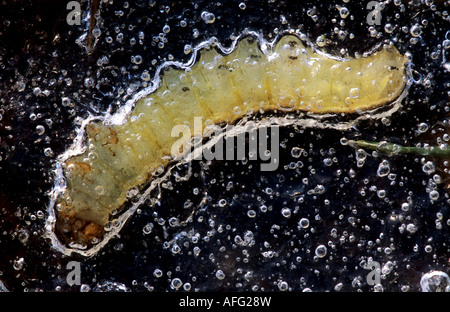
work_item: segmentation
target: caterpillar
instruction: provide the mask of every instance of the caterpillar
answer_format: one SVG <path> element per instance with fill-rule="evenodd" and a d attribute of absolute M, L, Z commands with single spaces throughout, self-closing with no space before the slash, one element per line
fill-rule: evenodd
<path fill-rule="evenodd" d="M 178 155 L 171 155 L 171 147 L 178 138 L 170 136 L 172 128 L 177 125 L 187 125 L 194 134 L 193 123 L 194 117 L 201 116 L 206 124 L 234 124 L 246 116 L 258 113 L 276 112 L 281 115 L 306 113 L 317 116 L 329 114 L 360 114 L 391 103 L 399 97 L 405 87 L 407 57 L 399 52 L 394 46 L 387 46 L 357 58 L 344 59 L 330 56 L 304 44 L 297 35 L 287 34 L 270 44 L 252 36 L 245 36 L 239 39 L 230 51 L 219 50 L 210 45 L 205 46 L 198 50 L 198 59 L 188 65 L 168 66 L 163 68 L 156 86 L 148 93 L 136 97 L 132 105 L 107 118 L 94 118 L 84 123 L 81 148 L 60 158 L 60 164 L 63 175 L 53 195 L 56 211 L 51 225 L 56 224 L 56 230 L 76 241 L 86 243 L 102 236 L 104 226 L 111 220 L 111 215 L 123 209 L 130 196 L 130 190 L 139 190 L 160 174 L 169 163 L 187 151 L 180 151 Z"/>

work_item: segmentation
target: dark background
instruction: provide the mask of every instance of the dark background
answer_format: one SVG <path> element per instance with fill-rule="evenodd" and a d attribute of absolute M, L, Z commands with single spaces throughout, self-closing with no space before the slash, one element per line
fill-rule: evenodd
<path fill-rule="evenodd" d="M 383 8 L 381 25 L 373 27 L 379 36 L 372 37 L 365 19 L 369 11 L 362 3 L 335 1 L 166 1 L 101 2 L 97 21 L 101 34 L 89 54 L 76 40 L 89 30 L 85 20 L 79 27 L 66 24 L 66 1 L 2 1 L 0 6 L 0 279 L 10 291 L 80 291 L 80 286 L 67 286 L 65 265 L 72 260 L 82 261 L 82 282 L 92 290 L 174 291 L 171 283 L 175 277 L 191 285 L 191 290 L 281 290 L 284 281 L 292 291 L 312 290 L 373 291 L 373 286 L 367 285 L 364 264 L 370 258 L 393 268 L 381 278 L 384 291 L 420 290 L 420 277 L 431 270 L 448 271 L 448 181 L 444 160 L 435 160 L 436 170 L 445 181 L 435 186 L 423 171 L 420 157 L 402 156 L 392 158 L 368 156 L 363 167 L 357 167 L 353 148 L 339 144 L 341 137 L 391 141 L 407 145 L 423 142 L 438 144 L 448 130 L 447 118 L 449 81 L 443 66 L 444 57 L 449 58 L 444 41 L 449 38 L 448 2 L 438 1 L 433 6 L 413 0 L 396 5 L 392 0 Z M 213 36 L 226 45 L 246 28 L 261 32 L 269 39 L 286 29 L 300 29 L 313 43 L 318 36 L 324 35 L 331 41 L 323 50 L 333 54 L 343 53 L 350 56 L 366 51 L 378 43 L 392 41 L 401 52 L 411 52 L 415 77 L 423 77 L 418 83 L 413 84 L 401 110 L 385 120 L 367 120 L 345 133 L 329 130 L 283 128 L 281 132 L 281 165 L 275 173 L 261 173 L 256 162 L 193 163 L 195 175 L 187 182 L 174 182 L 173 190 L 163 189 L 159 204 L 150 201 L 126 224 L 121 233 L 93 258 L 65 257 L 54 251 L 42 237 L 55 159 L 73 140 L 80 118 L 118 108 L 135 92 L 145 87 L 145 70 L 152 79 L 156 67 L 169 58 L 185 61 L 191 57 L 183 52 L 185 45 L 193 46 Z M 185 226 L 169 226 L 169 219 L 173 217 L 183 220 L 192 210 L 183 208 L 187 198 L 193 202 L 194 221 Z M 382 159 L 387 159 L 396 178 L 378 177 L 376 171 Z M 314 250 L 320 243 L 328 246 L 327 257 L 314 259 Z M 398 231 L 400 226 L 414 223 L 419 229 L 413 234 Z M 290 154 L 293 147 L 305 148 L 307 155 L 296 159 Z M 203 11 L 214 13 L 215 22 L 208 24 L 200 17 Z M 410 27 L 418 23 L 423 31 L 417 39 L 410 34 Z M 311 224 L 307 230 L 297 229 L 300 218 L 308 218 Z M 429 198 L 430 187 L 439 190 L 440 198 L 432 203 Z M 350 14 L 342 20 L 336 5 L 348 7 Z M 282 217 L 281 210 L 287 207 L 293 211 L 290 218 Z M 153 231 L 146 235 L 142 230 L 147 223 L 153 223 Z M 420 134 L 417 130 L 420 123 L 428 124 L 428 131 Z M 325 166 L 323 159 L 337 157 L 332 166 Z M 410 211 L 401 211 L 401 204 L 410 201 Z M 325 193 L 313 193 L 317 185 L 325 186 Z M 81 2 L 84 18 L 89 6 L 87 2 Z M 143 57 L 140 65 L 132 61 L 137 54 Z M 383 199 L 376 194 L 379 189 L 387 190 Z M 387 22 L 393 25 L 392 33 L 385 32 Z M 217 270 L 223 270 L 225 278 L 216 278 Z M 256 217 L 248 218 L 248 210 L 256 211 Z M 225 198 L 227 205 L 221 208 L 218 201 Z M 154 275 L 156 268 L 162 271 L 161 278 Z M 163 34 L 164 25 L 170 26 L 170 32 Z M 36 126 L 44 126 L 44 134 L 37 131 Z M 303 167 L 291 165 L 298 161 L 303 162 Z M 262 213 L 261 204 L 271 208 Z M 200 248 L 199 256 L 195 256 L 194 247 Z M 247 238 L 242 244 L 237 236 Z"/>

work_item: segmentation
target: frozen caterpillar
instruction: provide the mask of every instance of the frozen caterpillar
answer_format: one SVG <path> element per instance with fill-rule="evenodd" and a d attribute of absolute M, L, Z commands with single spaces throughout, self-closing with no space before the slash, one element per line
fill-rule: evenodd
<path fill-rule="evenodd" d="M 187 125 L 192 128 L 194 117 L 202 116 L 204 121 L 216 124 L 231 124 L 254 112 L 277 112 L 281 114 L 290 114 L 302 111 L 319 115 L 327 113 L 341 114 L 358 113 L 382 106 L 395 100 L 402 92 L 406 84 L 405 71 L 407 58 L 394 47 L 385 47 L 374 53 L 357 58 L 344 60 L 329 56 L 304 46 L 297 36 L 285 35 L 274 45 L 266 45 L 262 48 L 260 40 L 250 37 L 244 37 L 230 53 L 221 53 L 212 48 L 200 49 L 200 59 L 192 66 L 184 68 L 164 68 L 158 88 L 153 92 L 137 100 L 123 122 L 92 121 L 85 125 L 85 145 L 82 153 L 68 157 L 62 164 L 65 181 L 65 189 L 58 193 L 56 200 L 56 230 L 76 241 L 88 242 L 95 237 L 100 237 L 113 211 L 119 211 L 127 202 L 127 193 L 132 189 L 138 189 L 149 183 L 173 158 L 171 147 L 179 138 L 170 136 L 172 128 L 177 125 Z"/>

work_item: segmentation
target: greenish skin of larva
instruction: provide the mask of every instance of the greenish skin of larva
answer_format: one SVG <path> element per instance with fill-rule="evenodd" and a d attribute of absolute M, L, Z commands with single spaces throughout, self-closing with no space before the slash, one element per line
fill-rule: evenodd
<path fill-rule="evenodd" d="M 77 240 L 86 241 L 101 235 L 103 226 L 107 224 L 113 211 L 120 211 L 128 200 L 127 193 L 130 189 L 139 189 L 146 185 L 174 159 L 180 156 L 171 154 L 171 147 L 179 138 L 170 136 L 172 128 L 177 125 L 188 125 L 194 135 L 193 120 L 200 115 L 205 124 L 232 124 L 253 112 L 266 112 L 293 113 L 301 111 L 319 115 L 327 113 L 353 113 L 373 109 L 394 101 L 403 91 L 406 81 L 405 76 L 406 58 L 394 47 L 387 47 L 366 57 L 342 61 L 330 57 L 306 47 L 296 36 L 286 35 L 279 40 L 271 51 L 262 52 L 256 40 L 251 37 L 243 38 L 231 54 L 223 55 L 211 48 L 201 50 L 199 62 L 187 69 L 165 68 L 159 88 L 152 93 L 136 102 L 133 110 L 121 125 L 108 125 L 103 122 L 91 122 L 86 127 L 86 149 L 82 154 L 70 157 L 63 164 L 66 188 L 57 199 L 58 220 L 57 225 L 59 231 Z"/>

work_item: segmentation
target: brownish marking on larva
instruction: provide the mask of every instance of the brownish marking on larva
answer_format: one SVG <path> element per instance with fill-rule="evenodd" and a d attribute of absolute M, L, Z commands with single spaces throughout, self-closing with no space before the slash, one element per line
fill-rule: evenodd
<path fill-rule="evenodd" d="M 117 144 L 119 140 L 116 132 L 110 127 L 108 127 L 109 130 L 112 136 L 113 137 L 109 136 L 108 135 L 108 140 L 106 144 Z"/>
<path fill-rule="evenodd" d="M 102 146 L 106 146 L 112 144 L 117 144 L 119 140 L 116 132 L 110 127 L 108 127 L 109 131 L 110 131 L 110 135 L 108 135 L 107 140 L 106 142 L 102 144 Z M 113 157 L 117 155 L 116 154 L 110 147 L 106 147 L 110 153 L 111 153 Z"/>
<path fill-rule="evenodd" d="M 89 136 L 95 139 L 96 141 L 95 137 L 100 131 L 98 130 L 98 126 L 97 128 L 94 124 L 88 124 L 86 128 L 86 130 Z"/>
<path fill-rule="evenodd" d="M 102 237 L 105 231 L 104 227 L 98 224 L 77 218 L 72 212 L 64 209 L 59 213 L 62 218 L 57 219 L 56 227 L 61 236 L 61 238 L 67 242 L 76 241 L 90 241 L 95 238 Z"/>
<path fill-rule="evenodd" d="M 73 165 L 80 169 L 81 169 L 82 173 L 85 174 L 89 173 L 92 169 L 90 165 L 84 162 L 77 161 L 75 162 L 68 162 L 67 164 L 68 166 Z"/>

